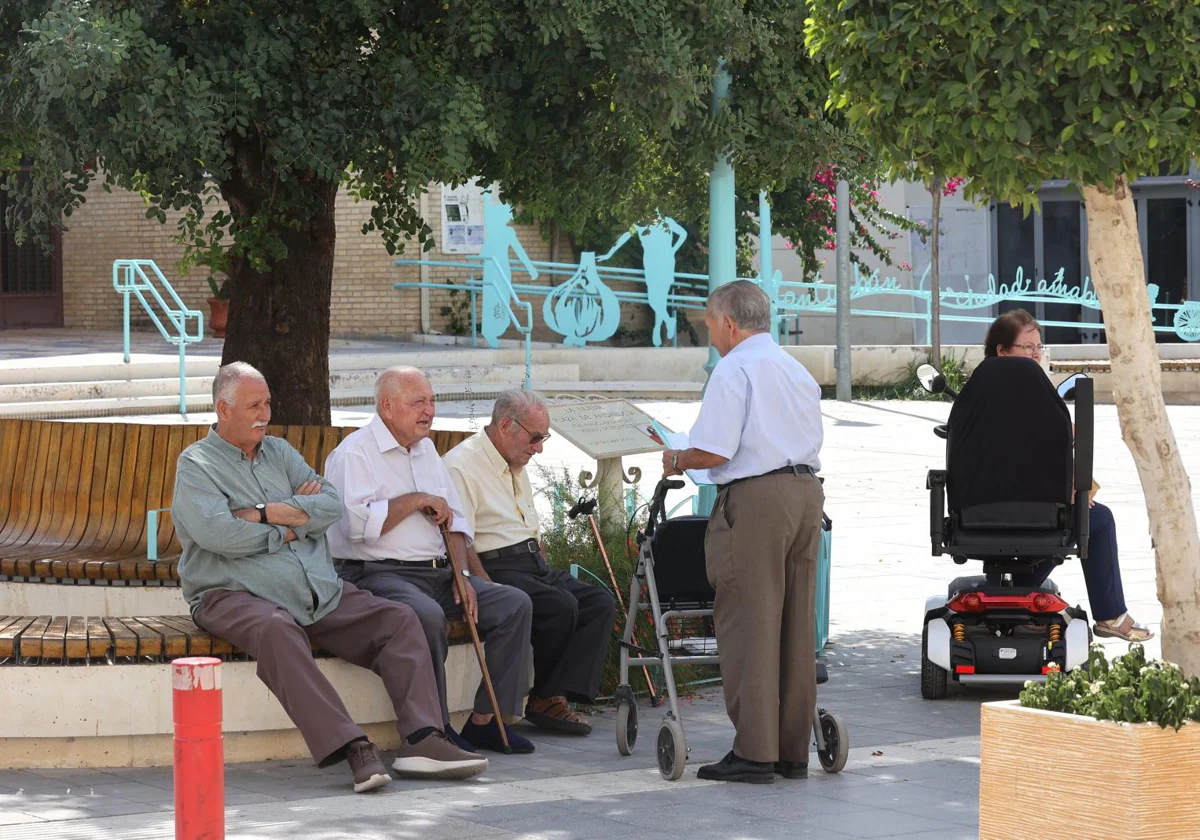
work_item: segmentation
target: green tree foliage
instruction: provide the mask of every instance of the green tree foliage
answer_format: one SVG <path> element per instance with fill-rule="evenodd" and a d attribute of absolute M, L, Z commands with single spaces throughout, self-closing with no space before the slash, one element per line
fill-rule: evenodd
<path fill-rule="evenodd" d="M 1200 5 L 1172 0 L 1080 0 L 1076 2 L 1042 3 L 1001 0 L 909 0 L 885 3 L 863 0 L 810 0 L 807 39 L 813 54 L 828 63 L 832 85 L 830 103 L 871 139 L 898 175 L 915 165 L 919 174 L 969 177 L 967 196 L 994 198 L 1031 208 L 1035 199 L 1031 188 L 1047 179 L 1067 179 L 1080 184 L 1114 186 L 1118 178 L 1157 174 L 1161 162 L 1184 168 L 1200 144 L 1200 124 L 1196 112 L 1200 66 Z"/>
<path fill-rule="evenodd" d="M 7 0 L 0 40 L 0 143 L 34 158 L 33 176 L 19 197 L 20 221 L 34 231 L 69 216 L 94 180 L 142 192 L 153 219 L 180 210 L 182 235 L 208 264 L 224 250 L 231 273 L 231 314 L 224 355 L 258 364 L 275 389 L 277 416 L 288 423 L 328 420 L 327 355 L 336 191 L 341 187 L 373 206 L 363 232 L 378 231 L 391 251 L 414 239 L 428 247 L 429 230 L 417 211 L 416 198 L 431 181 L 458 182 L 476 176 L 499 183 L 516 204 L 597 207 L 622 199 L 649 148 L 677 171 L 702 172 L 720 148 L 731 155 L 743 184 L 766 188 L 803 170 L 826 143 L 829 122 L 816 116 L 827 91 L 802 50 L 803 7 L 760 0 L 649 0 L 639 5 L 592 0 L 394 3 L 377 0 Z M 718 115 L 708 109 L 718 57 L 728 61 L 737 95 Z"/>
<path fill-rule="evenodd" d="M 1200 74 L 1200 4 L 1175 0 L 1065 0 L 1053 3 L 1001 0 L 808 0 L 807 42 L 814 56 L 828 64 L 832 88 L 829 104 L 866 135 L 895 174 L 914 173 L 928 184 L 943 178 L 968 177 L 967 196 L 996 198 L 1030 210 L 1036 203 L 1036 188 L 1046 179 L 1069 179 L 1080 189 L 1088 216 L 1088 266 L 1101 303 L 1112 365 L 1113 391 L 1123 435 L 1135 461 L 1147 503 L 1163 613 L 1163 654 L 1190 675 L 1200 674 L 1200 546 L 1190 484 L 1166 412 L 1130 184 L 1137 176 L 1158 174 L 1161 165 L 1184 170 L 1200 145 L 1197 91 Z"/>

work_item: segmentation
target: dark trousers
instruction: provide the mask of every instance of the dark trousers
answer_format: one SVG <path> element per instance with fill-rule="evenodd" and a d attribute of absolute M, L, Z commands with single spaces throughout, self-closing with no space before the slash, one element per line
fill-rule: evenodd
<path fill-rule="evenodd" d="M 1115 523 L 1111 510 L 1107 506 L 1097 503 L 1089 509 L 1089 525 L 1088 558 L 1081 563 L 1093 619 L 1100 621 L 1113 620 L 1127 611 L 1118 559 L 1118 550 Z M 1028 574 L 1014 575 L 1014 584 L 1020 586 L 1039 587 L 1052 573 L 1055 564 L 1045 561 Z"/>
<path fill-rule="evenodd" d="M 449 649 L 447 634 L 447 617 L 462 618 L 462 608 L 454 603 L 456 589 L 450 569 L 369 561 L 347 561 L 338 562 L 337 569 L 342 578 L 378 596 L 407 605 L 415 611 L 422 625 L 430 651 L 445 723 L 449 724 L 445 670 L 445 662 Z M 485 643 L 485 659 L 502 714 L 519 717 L 523 714 L 522 703 L 527 687 L 532 607 L 528 596 L 518 590 L 472 577 L 469 581 L 477 594 L 479 634 Z M 474 712 L 491 715 L 493 708 L 482 680 L 473 705 Z"/>
<path fill-rule="evenodd" d="M 607 590 L 578 581 L 565 571 L 548 569 L 540 555 L 506 556 L 484 564 L 492 581 L 521 590 L 529 596 L 533 604 L 532 641 L 534 660 L 534 683 L 531 695 L 541 698 L 564 696 L 576 702 L 593 702 L 598 692 L 610 635 L 613 629 L 616 612 L 615 599 Z"/>
<path fill-rule="evenodd" d="M 335 764 L 345 758 L 345 745 L 366 734 L 355 724 L 335 690 L 313 659 L 310 642 L 352 664 L 372 670 L 382 678 L 396 713 L 396 728 L 403 738 L 424 727 L 443 727 L 432 663 L 424 633 L 415 613 L 407 606 L 379 598 L 346 582 L 338 606 L 321 620 L 301 627 L 285 609 L 250 593 L 216 589 L 205 594 L 193 617 L 196 623 L 209 632 L 230 642 L 257 660 L 257 673 L 301 732 L 318 767 Z"/>

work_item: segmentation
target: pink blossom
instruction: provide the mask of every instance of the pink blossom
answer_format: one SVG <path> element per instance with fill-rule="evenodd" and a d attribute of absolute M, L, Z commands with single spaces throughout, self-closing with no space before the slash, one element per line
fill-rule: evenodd
<path fill-rule="evenodd" d="M 962 177 L 956 177 L 946 181 L 943 187 L 943 196 L 951 196 L 955 195 L 959 187 L 964 183 L 966 179 Z"/>

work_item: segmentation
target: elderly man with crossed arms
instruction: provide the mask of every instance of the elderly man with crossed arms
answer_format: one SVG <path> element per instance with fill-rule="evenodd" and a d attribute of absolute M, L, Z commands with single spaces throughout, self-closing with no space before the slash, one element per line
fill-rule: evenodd
<path fill-rule="evenodd" d="M 301 732 L 318 767 L 349 761 L 355 793 L 371 790 L 392 780 L 377 750 L 353 719 L 311 653 L 312 644 L 379 675 L 392 702 L 401 743 L 392 769 L 405 776 L 463 779 L 486 770 L 487 758 L 459 748 L 446 737 L 430 653 L 417 616 L 410 608 L 372 595 L 336 577 L 325 532 L 342 517 L 342 505 L 333 486 L 315 472 L 286 441 L 265 434 L 271 418 L 271 393 L 263 376 L 248 364 L 234 362 L 219 369 L 212 388 L 218 420 L 206 437 L 185 449 L 178 459 L 172 512 L 182 548 L 179 570 L 182 589 L 198 625 L 250 654 L 257 662 L 257 673 Z"/>

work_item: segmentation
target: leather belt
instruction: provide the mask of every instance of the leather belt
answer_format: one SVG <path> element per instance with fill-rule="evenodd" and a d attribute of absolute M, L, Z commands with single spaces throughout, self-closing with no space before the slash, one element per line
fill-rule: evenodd
<path fill-rule="evenodd" d="M 540 554 L 540 546 L 537 540 L 529 539 L 520 543 L 484 552 L 478 554 L 480 561 L 485 562 L 508 556 L 516 556 L 523 555 L 536 556 Z"/>
<path fill-rule="evenodd" d="M 718 490 L 724 490 L 739 483 L 762 477 L 782 474 L 807 475 L 816 476 L 816 472 L 808 465 L 789 465 L 755 476 L 749 476 L 732 480 L 724 484 L 718 485 Z"/>
<path fill-rule="evenodd" d="M 448 567 L 449 562 L 446 557 L 420 560 L 403 560 L 386 558 L 369 561 L 353 560 L 347 560 L 341 562 L 351 562 L 356 563 L 373 562 L 391 565 L 407 567 L 433 568 L 435 569 Z"/>

